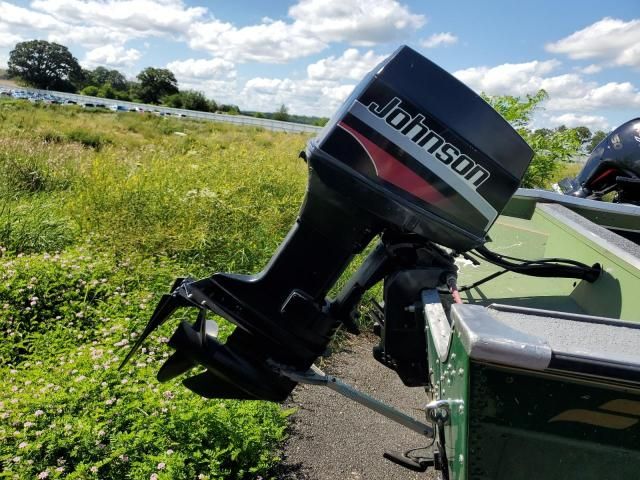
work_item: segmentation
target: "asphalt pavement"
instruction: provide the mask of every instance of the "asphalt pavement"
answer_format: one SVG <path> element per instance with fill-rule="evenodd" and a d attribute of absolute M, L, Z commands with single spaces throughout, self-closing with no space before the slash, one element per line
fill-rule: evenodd
<path fill-rule="evenodd" d="M 385 450 L 403 451 L 428 445 L 429 440 L 344 397 L 325 387 L 298 385 L 286 406 L 297 408 L 291 427 L 291 434 L 284 448 L 283 461 L 277 474 L 278 478 L 284 480 L 349 480 L 436 479 L 435 473 L 416 473 L 391 463 L 382 456 Z M 378 363 L 371 354 L 371 349 L 377 339 L 371 335 L 363 334 L 348 340 L 339 353 L 333 355 L 320 366 L 323 370 L 378 399 L 392 405 L 419 420 L 424 421 L 423 408 L 427 401 L 424 388 L 406 388 L 395 373 Z"/>

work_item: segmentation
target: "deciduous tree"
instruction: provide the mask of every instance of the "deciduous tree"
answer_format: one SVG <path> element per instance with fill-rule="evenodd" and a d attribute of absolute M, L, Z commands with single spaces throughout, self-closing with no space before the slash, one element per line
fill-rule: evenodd
<path fill-rule="evenodd" d="M 581 142 L 578 134 L 574 128 L 559 127 L 555 130 L 541 129 L 532 131 L 529 127 L 533 114 L 543 100 L 547 99 L 547 93 L 541 89 L 538 93 L 521 98 L 509 96 L 484 97 L 500 114 L 516 128 L 519 133 L 534 151 L 534 157 L 521 183 L 522 187 L 549 187 L 560 162 L 572 160 L 580 151 Z"/>
<path fill-rule="evenodd" d="M 68 91 L 74 89 L 73 83 L 81 77 L 82 71 L 78 61 L 65 46 L 55 43 L 42 40 L 33 40 L 18 43 L 10 53 L 8 64 L 10 75 L 19 77 L 27 83 L 37 88 Z"/>
<path fill-rule="evenodd" d="M 178 93 L 178 83 L 174 75 L 170 70 L 150 67 L 147 67 L 136 76 L 139 81 L 138 96 L 141 100 L 147 103 L 159 103 L 160 99 L 166 96 Z"/>

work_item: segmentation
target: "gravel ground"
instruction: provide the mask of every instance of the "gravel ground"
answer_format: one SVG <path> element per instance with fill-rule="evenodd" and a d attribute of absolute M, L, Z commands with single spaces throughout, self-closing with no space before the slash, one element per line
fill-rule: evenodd
<path fill-rule="evenodd" d="M 293 418 L 291 435 L 284 449 L 283 462 L 278 473 L 278 478 L 284 480 L 342 480 L 433 479 L 438 478 L 432 473 L 416 473 L 385 460 L 382 455 L 385 450 L 403 451 L 427 445 L 429 441 L 417 434 L 324 387 L 299 385 L 294 391 L 287 406 L 299 408 Z M 355 387 L 383 401 L 420 420 L 424 420 L 424 414 L 420 409 L 426 404 L 426 395 L 423 389 L 405 387 L 395 373 L 375 361 L 370 350 L 377 338 L 363 334 L 358 337 L 349 340 L 342 351 L 333 355 L 322 366 L 323 370 L 338 377 Z"/>

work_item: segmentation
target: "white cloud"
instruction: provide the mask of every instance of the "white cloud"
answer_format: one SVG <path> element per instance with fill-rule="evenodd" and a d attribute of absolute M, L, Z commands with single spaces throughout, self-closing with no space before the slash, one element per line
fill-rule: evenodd
<path fill-rule="evenodd" d="M 95 48 L 107 44 L 122 45 L 135 36 L 123 30 L 115 30 L 107 27 L 91 26 L 70 25 L 65 28 L 55 31 L 51 31 L 48 35 L 48 40 L 66 45 L 71 44 L 81 45 L 87 48 Z"/>
<path fill-rule="evenodd" d="M 371 50 L 361 54 L 356 48 L 351 48 L 344 51 L 340 57 L 331 56 L 320 60 L 308 66 L 307 69 L 308 78 L 316 80 L 342 80 L 346 79 L 355 80 L 359 80 L 384 59 L 387 55 L 377 55 Z"/>
<path fill-rule="evenodd" d="M 15 35 L 19 35 L 23 38 L 43 38 L 67 45 L 71 44 L 91 49 L 107 45 L 122 46 L 129 40 L 153 36 L 170 36 L 176 39 L 182 39 L 184 33 L 192 23 L 201 18 L 207 13 L 207 9 L 202 7 L 187 7 L 179 0 L 34 0 L 28 9 L 0 0 L 0 30 L 8 30 Z"/>
<path fill-rule="evenodd" d="M 516 64 L 505 64 L 494 67 L 475 67 L 457 71 L 453 74 L 476 91 L 494 95 L 508 95 L 521 96 L 534 93 L 541 89 L 546 90 L 550 98 L 545 105 L 546 109 L 556 111 L 569 109 L 583 111 L 608 108 L 631 108 L 640 106 L 640 92 L 629 82 L 612 82 L 602 85 L 594 81 L 586 81 L 581 75 L 574 73 L 551 76 L 546 76 L 561 64 L 555 60 L 538 61 Z"/>
<path fill-rule="evenodd" d="M 114 67 L 125 66 L 132 66 L 141 56 L 141 52 L 135 49 L 126 49 L 122 46 L 104 45 L 104 46 L 96 48 L 87 52 L 83 63 L 90 67 L 98 65 L 106 65 Z"/>
<path fill-rule="evenodd" d="M 390 41 L 406 36 L 408 30 L 415 30 L 423 26 L 426 21 L 424 15 L 414 14 L 404 5 L 395 0 L 301 0 L 289 9 L 289 14 L 302 31 L 315 35 L 320 39 L 326 42 L 346 41 L 354 45 L 369 46 Z"/>
<path fill-rule="evenodd" d="M 627 22 L 613 18 L 607 17 L 556 42 L 545 45 L 549 52 L 566 54 L 573 59 L 601 59 L 604 63 L 622 66 L 640 67 L 640 19 L 631 20 Z"/>
<path fill-rule="evenodd" d="M 603 85 L 599 85 L 594 82 L 588 82 L 583 84 L 581 89 L 567 92 L 557 91 L 555 95 L 550 94 L 550 98 L 547 104 L 547 109 L 556 111 L 560 110 L 591 111 L 599 109 L 607 109 L 616 108 L 637 110 L 640 106 L 640 91 L 629 82 L 610 82 Z"/>
<path fill-rule="evenodd" d="M 232 78 L 236 76 L 236 71 L 232 62 L 221 58 L 215 58 L 211 59 L 191 59 L 174 61 L 167 64 L 167 68 L 173 72 L 179 81 L 182 79 L 187 80 L 191 79 L 194 80 L 208 80 L 224 78 Z"/>
<path fill-rule="evenodd" d="M 548 119 L 549 126 L 555 127 L 563 125 L 571 128 L 572 127 L 585 126 L 593 131 L 598 130 L 609 131 L 610 126 L 605 117 L 597 115 L 580 115 L 573 113 L 565 113 L 565 114 L 554 116 L 550 116 Z"/>
<path fill-rule="evenodd" d="M 115 30 L 125 30 L 133 36 L 157 35 L 162 33 L 181 34 L 195 21 L 201 18 L 207 13 L 207 9 L 203 7 L 187 7 L 181 0 L 35 0 L 30 4 L 33 8 L 47 13 L 66 23 L 78 23 L 84 25 L 88 24 L 106 27 Z"/>
<path fill-rule="evenodd" d="M 320 115 L 329 116 L 339 107 L 352 91 L 358 81 L 384 59 L 388 55 L 379 55 L 371 50 L 362 52 L 354 48 L 349 48 L 340 55 L 327 57 L 307 66 L 307 78 L 297 80 L 270 78 L 255 78 L 246 82 L 241 95 L 244 100 L 256 106 L 258 110 L 272 111 L 283 103 L 289 107 L 290 111 L 308 115 Z"/>
<path fill-rule="evenodd" d="M 522 96 L 535 93 L 541 89 L 546 90 L 550 97 L 544 104 L 545 111 L 552 112 L 555 116 L 544 115 L 537 121 L 552 122 L 552 118 L 559 119 L 567 125 L 572 121 L 578 122 L 600 128 L 604 128 L 603 117 L 599 115 L 586 115 L 580 112 L 595 112 L 614 109 L 637 111 L 640 107 L 640 91 L 629 82 L 611 82 L 603 84 L 585 78 L 579 73 L 553 75 L 553 71 L 560 66 L 560 62 L 554 60 L 544 61 L 535 61 L 517 64 L 505 64 L 492 67 L 474 67 L 454 72 L 455 76 L 475 90 L 492 95 L 507 95 Z"/>
<path fill-rule="evenodd" d="M 287 78 L 282 79 L 257 77 L 247 81 L 238 98 L 242 99 L 243 105 L 247 105 L 251 109 L 262 111 L 275 111 L 281 104 L 285 104 L 291 112 L 307 115 L 323 115 L 328 116 L 332 114 L 353 89 L 354 85 L 345 85 L 332 82 L 320 81 L 308 79 L 294 80 Z"/>
<path fill-rule="evenodd" d="M 14 47 L 16 43 L 22 41 L 22 37 L 15 35 L 10 32 L 5 32 L 0 30 L 0 48 L 7 47 Z"/>
<path fill-rule="evenodd" d="M 362 76 L 378 64 L 387 55 L 378 55 L 371 51 L 362 53 L 356 49 L 348 49 L 339 56 L 330 56 L 307 66 L 307 78 L 294 80 L 287 78 L 269 78 L 259 77 L 248 80 L 242 89 L 239 96 L 249 108 L 264 111 L 273 111 L 283 104 L 287 105 L 291 112 L 308 115 L 321 115 L 328 116 L 332 114 L 348 96 Z"/>
<path fill-rule="evenodd" d="M 193 23 L 188 32 L 190 48 L 206 50 L 215 56 L 220 56 L 236 62 L 254 61 L 272 63 L 283 63 L 293 59 L 308 56 L 324 50 L 330 43 L 345 42 L 355 45 L 372 45 L 392 41 L 407 35 L 409 31 L 420 28 L 425 22 L 424 16 L 411 13 L 407 7 L 394 0 L 302 0 L 289 9 L 289 16 L 293 21 L 289 22 L 267 18 L 261 24 L 241 27 L 215 19 Z"/>
<path fill-rule="evenodd" d="M 4 1 L 0 1 L 0 25 L 5 24 L 15 28 L 50 29 L 56 29 L 61 27 L 63 23 L 55 19 L 53 16 L 32 11 Z"/>
<path fill-rule="evenodd" d="M 192 25 L 188 31 L 189 43 L 190 48 L 205 50 L 216 56 L 239 62 L 252 61 L 270 63 L 283 63 L 289 60 L 310 55 L 319 52 L 328 45 L 315 37 L 305 34 L 298 26 L 279 21 L 238 28 L 231 24 L 219 21 L 214 19 L 208 22 L 198 22 Z"/>
<path fill-rule="evenodd" d="M 473 67 L 456 71 L 454 75 L 469 86 L 477 91 L 493 95 L 513 95 L 520 96 L 530 93 L 534 93 L 539 89 L 545 75 L 549 73 L 561 64 L 556 59 L 546 61 L 534 61 L 516 64 L 507 63 L 493 67 Z"/>
<path fill-rule="evenodd" d="M 219 104 L 231 104 L 238 105 L 240 98 L 240 89 L 235 79 L 215 80 L 196 80 L 192 79 L 183 81 L 179 79 L 179 86 L 181 90 L 194 90 L 203 92 L 209 98 L 213 99 Z M 242 104 L 245 109 L 250 106 L 249 104 Z"/>
<path fill-rule="evenodd" d="M 589 75 L 598 73 L 602 70 L 602 66 L 594 64 L 591 64 L 587 66 L 582 68 L 578 68 L 577 70 L 581 73 Z"/>
<path fill-rule="evenodd" d="M 288 18 L 279 20 L 265 17 L 257 24 L 241 27 L 215 18 L 206 7 L 189 6 L 184 0 L 33 0 L 28 9 L 0 0 L 0 28 L 5 25 L 13 35 L 39 36 L 61 43 L 95 50 L 106 45 L 123 48 L 129 40 L 153 37 L 167 37 L 177 41 L 186 41 L 191 48 L 208 51 L 215 57 L 220 57 L 236 63 L 251 61 L 257 62 L 280 63 L 320 52 L 332 43 L 345 42 L 355 45 L 370 45 L 396 40 L 409 35 L 411 31 L 421 27 L 427 19 L 422 15 L 416 14 L 397 0 L 300 0 L 289 9 Z"/>
<path fill-rule="evenodd" d="M 449 32 L 444 32 L 440 33 L 437 33 L 430 36 L 422 41 L 421 45 L 426 48 L 434 48 L 443 45 L 443 46 L 450 45 L 454 44 L 458 42 L 458 37 Z"/>

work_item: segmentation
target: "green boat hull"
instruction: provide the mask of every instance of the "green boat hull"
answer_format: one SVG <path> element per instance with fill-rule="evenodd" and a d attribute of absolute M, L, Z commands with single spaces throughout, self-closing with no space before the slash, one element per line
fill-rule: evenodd
<path fill-rule="evenodd" d="M 464 293 L 463 304 L 450 306 L 445 323 L 425 307 L 425 318 L 431 383 L 427 390 L 433 415 L 438 432 L 436 445 L 446 456 L 446 475 L 454 480 L 613 479 L 640 479 L 640 261 L 637 246 L 561 206 L 536 204 L 533 209 L 512 208 L 492 227 L 490 249 L 502 254 L 525 258 L 562 257 L 603 265 L 604 274 L 595 282 L 529 277 L 509 273 Z M 489 266 L 468 264 L 460 267 L 460 285 L 472 283 L 497 270 Z"/>

